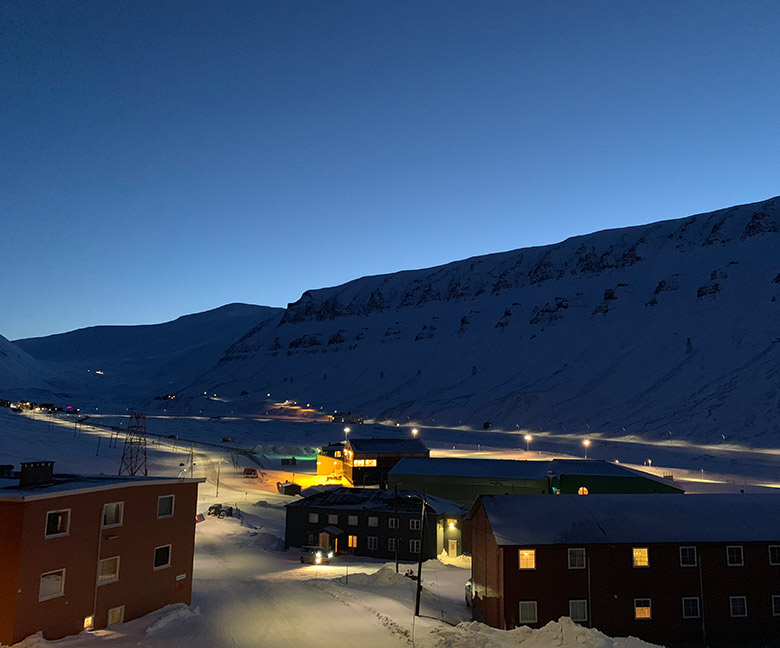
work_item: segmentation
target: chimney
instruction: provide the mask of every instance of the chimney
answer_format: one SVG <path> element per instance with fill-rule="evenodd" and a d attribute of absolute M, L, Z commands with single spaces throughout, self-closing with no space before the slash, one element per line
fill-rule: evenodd
<path fill-rule="evenodd" d="M 20 481 L 19 486 L 21 487 L 52 483 L 54 461 L 38 461 L 36 462 L 22 462 L 21 466 Z"/>
<path fill-rule="evenodd" d="M 13 464 L 9 465 L 0 465 L 0 478 L 13 478 L 14 467 Z"/>

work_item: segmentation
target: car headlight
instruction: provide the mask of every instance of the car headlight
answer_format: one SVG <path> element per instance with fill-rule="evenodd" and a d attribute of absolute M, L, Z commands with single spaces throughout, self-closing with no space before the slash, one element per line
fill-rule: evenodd
<path fill-rule="evenodd" d="M 333 556 L 333 552 L 329 552 L 328 554 L 328 558 L 332 558 Z"/>

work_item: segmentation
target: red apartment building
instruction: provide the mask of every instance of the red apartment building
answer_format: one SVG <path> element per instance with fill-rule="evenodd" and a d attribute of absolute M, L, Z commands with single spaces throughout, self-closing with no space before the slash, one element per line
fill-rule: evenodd
<path fill-rule="evenodd" d="M 774 495 L 649 495 L 509 495 L 481 496 L 471 509 L 473 604 L 475 617 L 494 627 L 508 629 L 524 624 L 536 628 L 564 616 L 613 636 L 633 636 L 667 646 L 780 646 L 780 496 Z"/>
<path fill-rule="evenodd" d="M 11 645 L 40 630 L 46 639 L 57 639 L 90 628 L 101 628 L 142 616 L 171 603 L 191 603 L 197 487 L 201 479 L 53 475 L 53 462 L 23 462 L 19 479 L 0 478 L 0 551 L 3 561 L 0 583 L 0 643 Z"/>

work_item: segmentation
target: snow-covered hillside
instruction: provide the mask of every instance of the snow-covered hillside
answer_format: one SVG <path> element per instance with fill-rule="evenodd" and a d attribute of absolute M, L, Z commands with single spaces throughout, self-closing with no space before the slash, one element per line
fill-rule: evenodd
<path fill-rule="evenodd" d="M 27 393 L 31 391 L 38 393 L 44 392 L 56 382 L 59 377 L 55 371 L 49 369 L 0 334 L 0 396 L 7 394 L 11 395 Z"/>
<path fill-rule="evenodd" d="M 145 410 L 219 415 L 264 413 L 271 401 L 295 400 L 316 404 L 318 410 L 353 410 L 378 419 L 482 427 L 485 421 L 499 428 L 593 433 L 715 441 L 724 436 L 750 444 L 773 445 L 780 430 L 780 197 L 766 201 L 675 220 L 575 237 L 554 245 L 477 257 L 433 268 L 358 279 L 341 286 L 309 291 L 285 310 L 235 305 L 150 327 L 96 327 L 58 336 L 18 341 L 18 345 L 36 358 L 76 373 L 73 387 L 86 397 L 128 402 Z M 177 401 L 153 401 L 153 394 L 177 393 Z"/>
<path fill-rule="evenodd" d="M 202 387 L 230 399 L 243 391 L 284 396 L 362 412 L 373 417 L 479 425 L 486 420 L 503 427 L 554 430 L 595 430 L 622 433 L 623 428 L 642 435 L 717 439 L 724 432 L 761 444 L 777 433 L 780 425 L 780 314 L 780 199 L 695 216 L 573 238 L 559 244 L 474 258 L 435 268 L 360 279 L 341 286 L 308 292 L 288 308 L 277 326 L 271 321 L 232 346 Z"/>

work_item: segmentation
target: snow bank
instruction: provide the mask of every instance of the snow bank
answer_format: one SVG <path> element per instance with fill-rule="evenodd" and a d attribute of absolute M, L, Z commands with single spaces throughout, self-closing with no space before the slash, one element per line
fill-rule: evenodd
<path fill-rule="evenodd" d="M 383 586 L 391 586 L 403 582 L 410 582 L 402 573 L 396 573 L 394 567 L 384 566 L 372 574 L 360 572 L 349 575 L 349 583 L 353 584 Z M 341 576 L 337 581 L 342 581 Z"/>
<path fill-rule="evenodd" d="M 597 630 L 580 626 L 567 617 L 562 617 L 557 621 L 551 622 L 536 631 L 525 626 L 507 631 L 496 629 L 477 622 L 462 623 L 452 629 L 443 629 L 436 632 L 441 638 L 441 645 L 445 645 L 449 648 L 623 648 L 656 648 L 653 645 L 632 637 L 624 638 L 610 638 Z"/>
<path fill-rule="evenodd" d="M 178 604 L 170 606 L 165 606 L 163 615 L 154 622 L 146 631 L 146 635 L 151 635 L 172 624 L 177 624 L 181 622 L 190 620 L 196 616 L 200 616 L 200 610 L 198 607 L 192 608 L 183 604 Z"/>
<path fill-rule="evenodd" d="M 464 568 L 471 568 L 471 556 L 463 554 L 455 557 L 450 557 L 446 551 L 442 551 L 436 558 L 443 564 Z"/>

